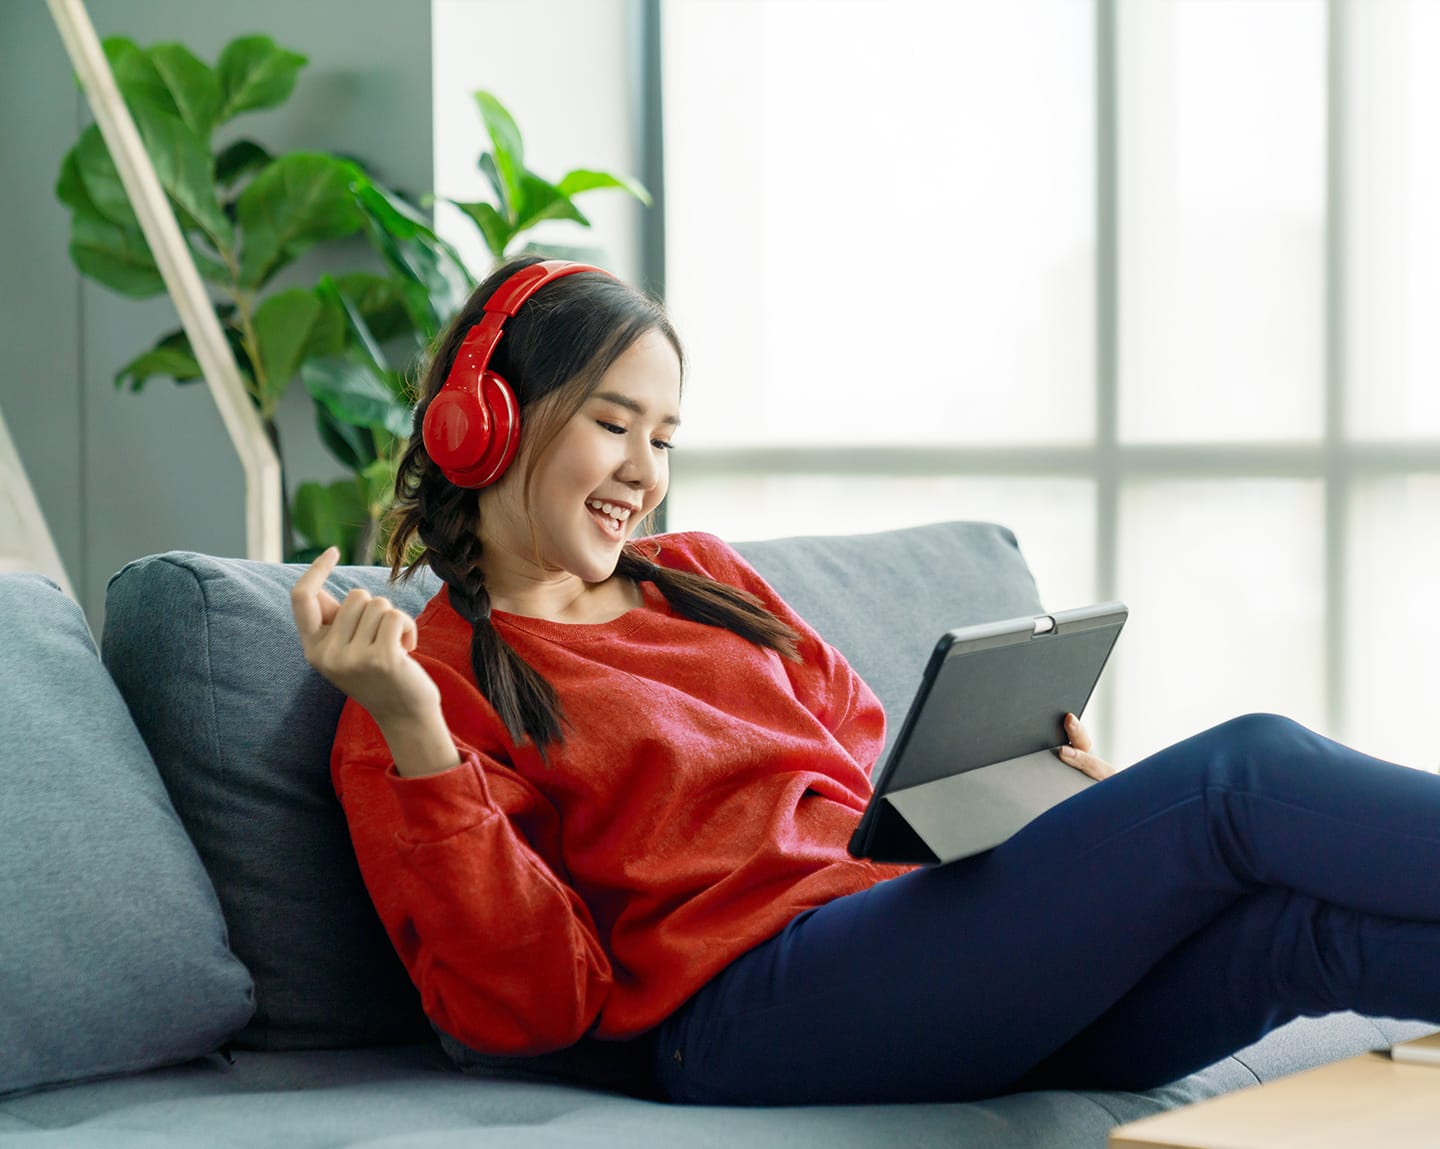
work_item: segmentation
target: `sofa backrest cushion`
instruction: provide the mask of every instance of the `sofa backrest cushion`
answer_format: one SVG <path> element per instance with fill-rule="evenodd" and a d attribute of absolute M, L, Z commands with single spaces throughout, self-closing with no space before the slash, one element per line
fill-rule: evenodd
<path fill-rule="evenodd" d="M 804 537 L 734 544 L 759 572 L 815 629 L 840 651 L 881 700 L 887 714 L 887 749 L 892 744 L 921 680 L 926 663 L 942 632 L 956 627 L 1036 614 L 1042 610 L 1036 586 L 1013 533 L 1003 526 L 979 522 L 950 522 L 871 534 Z"/>
<path fill-rule="evenodd" d="M 232 947 L 255 975 L 256 1016 L 238 1042 L 265 1048 L 314 1048 L 404 1040 L 426 1031 L 417 999 L 367 900 L 329 773 L 329 750 L 343 697 L 306 666 L 295 631 L 288 594 L 303 568 L 174 552 L 133 562 L 111 579 L 101 648 L 215 884 L 231 930 Z M 739 548 L 769 582 L 849 658 L 890 709 L 892 737 L 939 633 L 952 626 L 1028 613 L 1038 608 L 1034 584 L 1010 532 L 990 524 L 950 523 L 862 536 L 808 538 L 741 544 Z M 440 584 L 428 573 L 407 586 L 389 587 L 383 568 L 344 567 L 327 584 L 337 599 L 359 584 L 416 614 Z"/>
<path fill-rule="evenodd" d="M 288 596 L 304 567 L 173 552 L 131 562 L 109 580 L 101 646 L 105 663 L 118 684 L 216 888 L 230 929 L 231 945 L 256 980 L 256 1013 L 234 1044 L 257 1049 L 337 1048 L 432 1038 L 413 989 L 370 904 L 329 775 L 329 752 L 344 697 L 304 662 Z M 327 585 L 338 599 L 359 585 L 416 614 L 440 584 L 426 573 L 408 586 L 390 586 L 385 567 L 346 567 L 334 572 Z"/>
<path fill-rule="evenodd" d="M 152 1068 L 210 1053 L 245 1023 L 253 1008 L 250 976 L 227 947 L 226 928 L 213 887 L 173 808 L 139 733 L 101 663 L 79 607 L 42 575 L 0 574 L 0 933 L 0 1093 Z"/>

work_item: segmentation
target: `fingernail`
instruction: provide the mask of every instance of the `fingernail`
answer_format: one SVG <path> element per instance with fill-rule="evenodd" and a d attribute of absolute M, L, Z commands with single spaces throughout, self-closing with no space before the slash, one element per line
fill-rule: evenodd
<path fill-rule="evenodd" d="M 1073 758 L 1077 753 L 1074 747 L 1066 745 L 1060 748 L 1060 753 L 1062 757 Z"/>

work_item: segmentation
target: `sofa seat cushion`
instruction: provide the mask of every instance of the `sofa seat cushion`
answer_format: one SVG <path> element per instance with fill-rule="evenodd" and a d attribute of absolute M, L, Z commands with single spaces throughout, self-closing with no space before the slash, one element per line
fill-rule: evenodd
<path fill-rule="evenodd" d="M 179 821 L 145 745 L 99 658 L 81 611 L 59 588 L 39 575 L 2 574 L 0 583 L 0 887 L 0 1094 L 189 1060 L 215 1048 L 246 1022 L 253 1008 L 250 976 L 230 950 L 216 893 Z"/>
<path fill-rule="evenodd" d="M 1387 1022 L 1377 1025 L 1350 1013 L 1319 1020 L 1294 1022 L 1252 1048 L 1169 1086 L 1144 1093 L 1108 1091 L 1021 1093 L 975 1103 L 833 1107 L 734 1108 L 669 1105 L 548 1082 L 493 1074 L 463 1075 L 448 1065 L 436 1046 L 316 1052 L 237 1052 L 231 1065 L 216 1057 L 184 1067 L 0 1102 L 0 1149 L 113 1149 L 117 1146 L 186 1149 L 205 1144 L 241 1149 L 299 1146 L 364 1149 L 566 1149 L 577 1146 L 623 1149 L 732 1149 L 735 1145 L 794 1149 L 892 1149 L 896 1146 L 944 1146 L 956 1149 L 1103 1149 L 1113 1126 L 1428 1031 L 1429 1027 Z"/>

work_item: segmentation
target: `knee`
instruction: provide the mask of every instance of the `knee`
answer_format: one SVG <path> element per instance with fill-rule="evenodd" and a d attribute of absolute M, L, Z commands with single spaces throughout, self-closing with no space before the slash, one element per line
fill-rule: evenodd
<path fill-rule="evenodd" d="M 1293 740 L 1297 735 L 1310 733 L 1301 724 L 1287 717 L 1271 713 L 1250 713 L 1229 720 L 1214 728 L 1212 732 L 1248 745 L 1262 746 L 1279 744 Z"/>
<path fill-rule="evenodd" d="M 1210 752 L 1207 756 L 1212 780 L 1217 773 L 1237 782 L 1237 772 L 1248 776 L 1257 769 L 1270 774 L 1304 758 L 1304 746 L 1315 736 L 1306 727 L 1287 717 L 1269 713 L 1253 713 L 1234 718 L 1207 731 L 1202 737 L 1207 742 Z"/>

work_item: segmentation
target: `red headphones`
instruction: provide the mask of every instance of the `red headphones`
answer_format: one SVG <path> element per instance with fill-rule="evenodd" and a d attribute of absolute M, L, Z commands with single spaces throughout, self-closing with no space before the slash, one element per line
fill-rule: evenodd
<path fill-rule="evenodd" d="M 464 488 L 482 488 L 497 481 L 511 463 L 518 448 L 520 429 L 519 404 L 509 383 L 486 367 L 501 336 L 505 320 L 514 316 L 527 300 L 551 281 L 578 272 L 596 272 L 609 275 L 604 269 L 571 261 L 547 260 L 526 267 L 508 278 L 485 303 L 483 320 L 467 332 L 444 384 L 427 409 L 423 423 L 423 440 L 427 453 L 450 482 Z"/>

